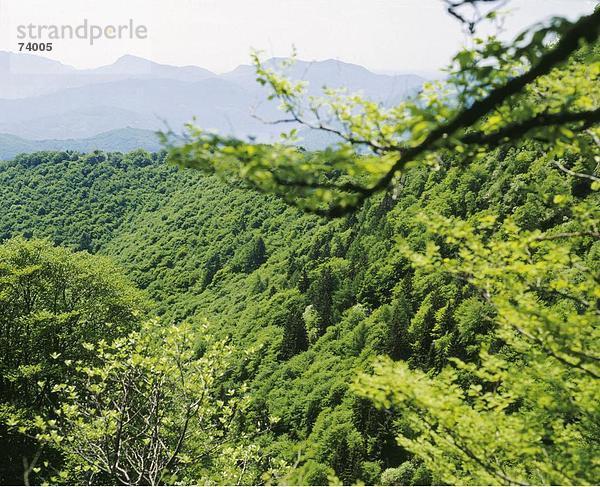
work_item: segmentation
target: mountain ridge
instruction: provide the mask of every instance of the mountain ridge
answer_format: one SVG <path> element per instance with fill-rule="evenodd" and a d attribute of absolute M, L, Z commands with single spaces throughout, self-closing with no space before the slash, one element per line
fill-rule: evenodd
<path fill-rule="evenodd" d="M 152 152 L 160 150 L 161 146 L 154 131 L 147 130 L 130 127 L 107 131 L 88 138 L 76 139 L 58 139 L 36 140 L 26 139 L 10 134 L 0 133 L 0 160 L 12 159 L 19 154 L 48 151 L 69 150 L 80 152 L 92 152 L 96 150 L 107 151 L 128 152 L 138 149 L 142 149 Z"/>
<path fill-rule="evenodd" d="M 279 135 L 279 128 L 259 122 L 252 114 L 271 120 L 281 117 L 276 101 L 267 101 L 267 88 L 257 83 L 255 69 L 249 65 L 241 65 L 230 72 L 218 75 L 198 66 L 170 66 L 132 55 L 121 56 L 114 63 L 96 68 L 80 70 L 46 58 L 27 54 L 21 55 L 0 51 L 0 132 L 34 140 L 89 138 L 101 133 L 126 127 L 156 131 L 170 127 L 177 130 L 185 123 L 195 118 L 203 128 L 241 137 L 251 137 L 267 142 Z M 359 65 L 328 59 L 314 62 L 298 60 L 284 71 L 292 78 L 306 80 L 309 84 L 308 95 L 317 95 L 324 86 L 332 88 L 345 87 L 385 106 L 392 106 L 420 89 L 425 79 L 415 75 L 386 75 L 374 73 Z M 264 62 L 269 67 L 279 66 L 286 58 L 272 58 Z M 40 74 L 35 75 L 37 64 Z"/>

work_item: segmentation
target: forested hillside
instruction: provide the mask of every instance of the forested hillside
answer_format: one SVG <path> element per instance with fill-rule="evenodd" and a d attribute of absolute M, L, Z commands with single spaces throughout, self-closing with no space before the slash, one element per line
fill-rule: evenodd
<path fill-rule="evenodd" d="M 153 312 L 172 322 L 208 320 L 210 333 L 231 343 L 235 365 L 224 380 L 232 387 L 246 381 L 251 401 L 245 413 L 246 421 L 270 422 L 270 427 L 255 438 L 265 456 L 293 464 L 300 458 L 302 467 L 293 471 L 292 482 L 324 483 L 333 472 L 341 481 L 379 483 L 385 470 L 402 466 L 402 482 L 417 484 L 439 481 L 395 443 L 397 428 L 403 428 L 389 412 L 380 412 L 349 388 L 359 371 L 368 371 L 375 355 L 385 354 L 424 370 L 440 370 L 451 357 L 473 359 L 487 330 L 492 309 L 475 289 L 444 271 L 415 270 L 398 247 L 399 241 L 421 251 L 431 237 L 417 214 L 437 214 L 469 220 L 479 215 L 511 216 L 522 229 L 573 231 L 570 208 L 557 202 L 557 197 L 598 202 L 598 192 L 549 163 L 534 144 L 496 150 L 466 170 L 452 167 L 450 156 L 438 171 L 416 170 L 406 175 L 398 192 L 373 199 L 358 214 L 331 221 L 301 213 L 274 197 L 226 185 L 211 177 L 165 165 L 164 154 L 132 153 L 35 153 L 2 164 L 0 171 L 2 238 L 48 238 L 53 244 L 110 256 L 153 301 Z M 598 249 L 592 238 L 581 238 L 578 249 L 591 268 L 598 266 Z M 589 162 L 578 161 L 573 168 L 590 171 Z"/>

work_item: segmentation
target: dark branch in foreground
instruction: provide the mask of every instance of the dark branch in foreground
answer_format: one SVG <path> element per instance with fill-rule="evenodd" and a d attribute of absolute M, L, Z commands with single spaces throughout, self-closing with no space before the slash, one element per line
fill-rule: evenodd
<path fill-rule="evenodd" d="M 567 123 L 580 122 L 584 122 L 584 129 L 600 122 L 600 109 L 581 112 L 568 112 L 552 114 L 540 114 L 523 122 L 510 124 L 495 132 L 486 134 L 479 132 L 470 133 L 460 139 L 462 143 L 471 144 L 494 145 L 512 139 L 517 139 L 523 136 L 531 130 L 536 128 L 560 125 Z"/>
<path fill-rule="evenodd" d="M 328 210 L 312 210 L 315 213 L 331 217 L 340 217 L 353 211 L 365 201 L 369 196 L 385 189 L 392 181 L 396 173 L 404 168 L 406 164 L 430 149 L 434 148 L 439 141 L 451 136 L 460 130 L 471 126 L 503 103 L 512 96 L 519 93 L 527 86 L 540 77 L 549 73 L 553 68 L 566 61 L 570 55 L 578 49 L 582 40 L 592 43 L 597 39 L 600 32 L 600 9 L 592 14 L 581 18 L 563 35 L 557 45 L 541 57 L 536 65 L 524 73 L 510 80 L 506 84 L 491 91 L 488 96 L 475 102 L 449 122 L 431 131 L 422 143 L 414 147 L 402 149 L 391 147 L 390 152 L 395 151 L 399 153 L 400 158 L 384 176 L 374 185 L 357 194 L 355 203 L 351 205 L 333 207 Z M 530 130 L 536 126 L 531 122 L 523 122 L 531 124 Z"/>
<path fill-rule="evenodd" d="M 583 122 L 583 129 L 600 122 L 600 108 L 592 111 L 559 113 L 555 114 L 540 114 L 525 121 L 508 125 L 495 132 L 488 133 L 476 132 L 470 133 L 459 139 L 464 144 L 495 145 L 510 140 L 521 138 L 533 129 L 543 127 L 561 125 L 566 123 Z M 279 178 L 276 174 L 272 175 L 279 185 L 289 187 L 315 189 L 319 188 L 336 190 L 346 192 L 351 192 L 368 195 L 372 193 L 372 189 L 350 182 L 340 184 L 332 183 L 326 183 L 302 180 L 287 180 Z M 559 168 L 573 176 L 584 177 L 595 181 L 600 179 L 590 175 L 573 172 L 556 163 Z"/>
<path fill-rule="evenodd" d="M 447 8 L 447 12 L 461 23 L 467 27 L 470 34 L 474 34 L 477 24 L 485 18 L 485 15 L 481 14 L 477 8 L 479 3 L 486 4 L 500 3 L 491 11 L 497 11 L 507 3 L 507 0 L 446 0 Z M 470 5 L 474 10 L 476 15 L 473 19 L 467 19 L 464 15 L 459 12 L 460 8 L 466 5 Z"/>

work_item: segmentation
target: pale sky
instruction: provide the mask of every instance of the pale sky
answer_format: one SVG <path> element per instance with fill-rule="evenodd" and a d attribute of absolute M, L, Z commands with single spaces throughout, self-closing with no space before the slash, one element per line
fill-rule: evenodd
<path fill-rule="evenodd" d="M 133 54 L 166 64 L 183 65 L 198 65 L 216 72 L 225 72 L 241 64 L 248 64 L 250 48 L 263 49 L 267 57 L 289 55 L 293 45 L 297 48 L 299 58 L 307 60 L 337 59 L 362 65 L 375 71 L 427 72 L 443 68 L 459 47 L 468 40 L 457 21 L 446 13 L 441 0 L 74 0 L 0 0 L 0 50 L 18 51 L 17 26 L 31 24 L 80 25 L 86 17 L 90 24 L 104 25 L 128 24 L 131 18 L 136 25 L 147 25 L 148 39 L 102 39 L 92 46 L 85 40 L 55 40 L 53 51 L 43 55 L 80 68 L 109 64 L 122 55 Z M 505 36 L 511 36 L 526 27 L 554 15 L 562 15 L 572 18 L 592 11 L 598 0 L 512 0 L 509 4 L 512 13 L 505 24 Z"/>

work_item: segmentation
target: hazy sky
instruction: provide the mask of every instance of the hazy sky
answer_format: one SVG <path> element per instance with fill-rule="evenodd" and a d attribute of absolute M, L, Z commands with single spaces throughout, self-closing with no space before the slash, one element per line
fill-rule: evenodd
<path fill-rule="evenodd" d="M 131 18 L 137 26 L 143 24 L 148 28 L 148 39 L 101 40 L 91 47 L 86 40 L 55 40 L 53 51 L 44 55 L 77 67 L 93 67 L 110 63 L 123 54 L 139 55 L 161 63 L 181 65 L 194 64 L 219 72 L 227 71 L 240 64 L 248 64 L 250 48 L 264 49 L 267 56 L 287 56 L 295 44 L 300 58 L 309 60 L 333 58 L 362 65 L 375 70 L 406 71 L 431 71 L 445 66 L 453 53 L 467 39 L 459 24 L 446 13 L 440 0 L 75 0 L 0 0 L 0 50 L 18 51 L 17 26 L 23 24 L 66 24 L 78 26 L 86 17 L 91 24 L 105 25 L 127 24 Z M 505 24 L 505 35 L 511 35 L 525 27 L 553 15 L 575 16 L 592 11 L 598 0 L 512 0 L 508 6 L 514 11 Z"/>

